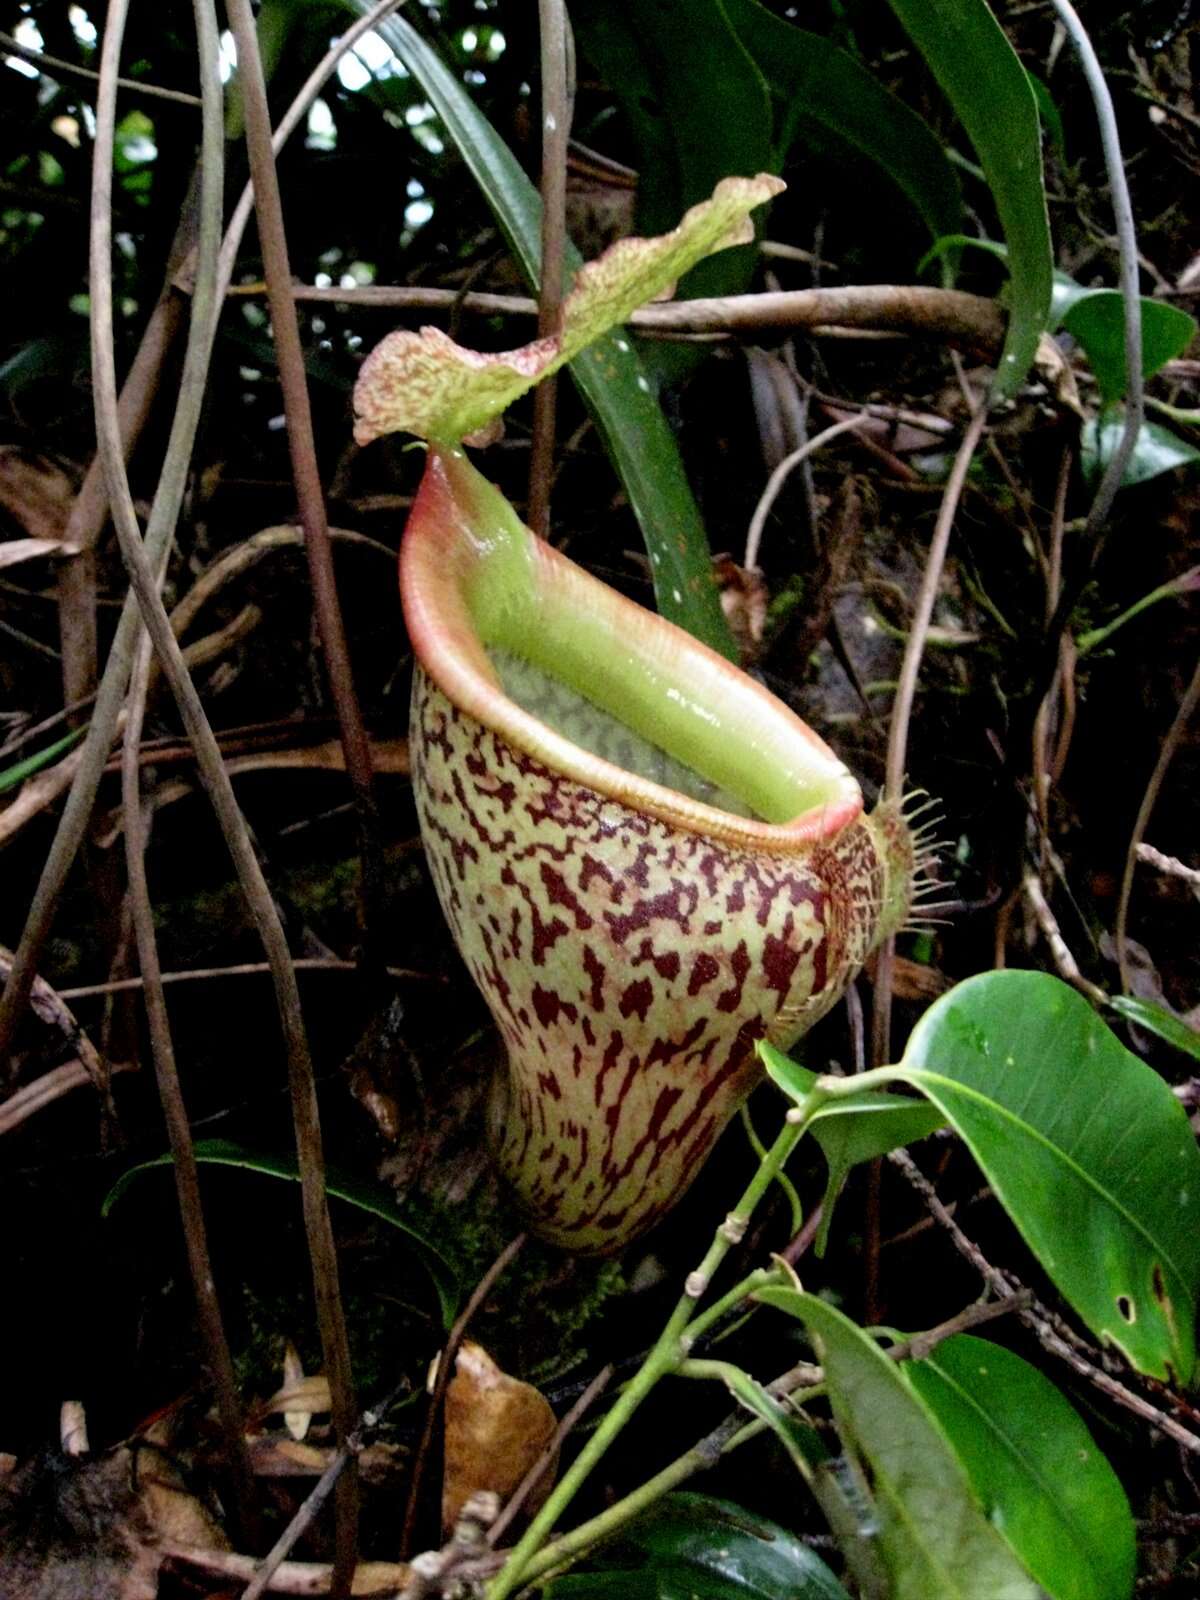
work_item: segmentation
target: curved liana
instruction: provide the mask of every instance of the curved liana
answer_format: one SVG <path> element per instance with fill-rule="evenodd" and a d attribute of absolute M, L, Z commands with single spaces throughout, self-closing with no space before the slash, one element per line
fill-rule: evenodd
<path fill-rule="evenodd" d="M 620 1249 L 680 1198 L 718 1135 L 760 1074 L 753 1047 L 760 1038 L 786 1049 L 838 1000 L 872 948 L 907 918 L 915 856 L 907 824 L 894 806 L 864 817 L 859 786 L 825 743 L 758 683 L 675 626 L 622 597 L 536 538 L 458 450 L 433 448 L 402 546 L 400 587 L 416 664 L 410 749 L 420 823 L 438 895 L 460 951 L 488 1003 L 508 1049 L 491 1110 L 498 1160 L 540 1234 L 580 1253 Z"/>

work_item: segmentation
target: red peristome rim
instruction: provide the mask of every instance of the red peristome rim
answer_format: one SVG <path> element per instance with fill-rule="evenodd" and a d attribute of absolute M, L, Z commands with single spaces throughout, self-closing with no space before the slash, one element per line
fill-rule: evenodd
<path fill-rule="evenodd" d="M 736 678 L 739 697 L 772 728 L 804 743 L 826 769 L 834 797 L 780 824 L 737 816 L 629 772 L 571 742 L 506 696 L 472 620 L 466 597 L 468 577 L 486 554 L 486 541 L 474 529 L 467 499 L 478 478 L 463 456 L 432 447 L 400 549 L 400 587 L 408 632 L 417 662 L 455 706 L 548 767 L 633 809 L 693 832 L 745 847 L 784 853 L 831 838 L 862 814 L 863 802 L 858 783 L 820 737 L 768 690 L 682 629 L 622 596 L 530 533 L 537 590 L 545 596 L 572 592 L 593 608 L 607 608 L 624 637 L 644 640 L 651 629 L 656 654 L 687 660 L 688 670 L 711 682 Z"/>

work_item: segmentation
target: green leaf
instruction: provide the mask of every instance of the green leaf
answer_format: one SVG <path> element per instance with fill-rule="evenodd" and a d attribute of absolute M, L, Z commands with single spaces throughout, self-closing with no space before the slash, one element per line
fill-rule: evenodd
<path fill-rule="evenodd" d="M 1064 327 L 1084 347 L 1104 399 L 1110 401 L 1122 396 L 1127 388 L 1124 340 L 1124 306 L 1122 294 L 1116 289 L 1085 289 L 1056 274 L 1052 324 Z M 1197 333 L 1197 322 L 1180 308 L 1145 297 L 1140 298 L 1142 330 L 1142 374 L 1148 378 L 1185 350 Z"/>
<path fill-rule="evenodd" d="M 1117 996 L 1110 1001 L 1111 1008 L 1128 1021 L 1146 1030 L 1196 1060 L 1200 1060 L 1200 1033 L 1176 1017 L 1164 1007 L 1153 1002 L 1128 996 Z"/>
<path fill-rule="evenodd" d="M 817 1112 L 810 1127 L 826 1158 L 829 1175 L 822 1203 L 823 1213 L 815 1248 L 819 1257 L 824 1254 L 836 1201 L 851 1167 L 917 1141 L 945 1125 L 945 1116 L 928 1102 L 869 1090 L 825 1103 Z M 770 1077 L 797 1104 L 810 1092 L 817 1077 L 764 1041 L 756 1047 Z"/>
<path fill-rule="evenodd" d="M 771 109 L 764 77 L 734 33 L 720 0 L 659 0 L 632 13 L 601 0 L 573 0 L 570 19 L 582 48 L 609 83 L 634 136 L 639 181 L 637 197 L 638 232 L 654 234 L 667 231 L 687 208 L 706 197 L 723 177 L 772 170 Z M 744 247 L 699 264 L 688 274 L 682 296 L 735 294 L 746 288 L 757 257 L 753 249 Z"/>
<path fill-rule="evenodd" d="M 737 652 L 720 605 L 707 537 L 673 436 L 629 338 L 615 331 L 575 358 L 570 369 L 624 486 L 650 555 L 657 602 L 661 613 L 731 660 Z M 381 20 L 376 28 L 421 84 L 482 191 L 530 285 L 537 287 L 540 258 L 540 197 L 507 146 L 475 106 L 464 87 L 404 17 L 394 15 Z M 568 247 L 565 268 L 571 274 L 582 264 L 577 252 Z M 371 0 L 346 0 L 361 15 L 370 8 Z"/>
<path fill-rule="evenodd" d="M 999 242 L 960 233 L 951 233 L 937 238 L 918 264 L 918 272 L 922 271 L 934 260 L 965 248 L 975 249 L 991 255 L 1007 264 L 1008 258 L 1007 247 Z"/>
<path fill-rule="evenodd" d="M 814 122 L 880 168 L 897 185 L 935 238 L 955 233 L 962 224 L 962 196 L 958 177 L 941 143 L 920 116 L 892 94 L 855 57 L 822 36 L 800 28 L 770 12 L 756 0 L 723 0 L 725 13 L 741 41 L 761 70 L 779 105 L 776 171 L 795 142 L 803 142 L 802 121 Z M 954 277 L 949 262 L 944 271 L 947 283 Z"/>
<path fill-rule="evenodd" d="M 364 445 L 393 432 L 405 432 L 451 446 L 491 424 L 521 395 L 595 343 L 604 333 L 628 320 L 634 311 L 669 290 L 695 261 L 754 238 L 748 213 L 784 187 L 780 180 L 762 174 L 756 178 L 722 178 L 709 199 L 690 208 L 672 231 L 650 238 L 625 238 L 580 268 L 562 305 L 560 332 L 513 350 L 488 355 L 462 347 L 436 327 L 394 331 L 375 346 L 361 367 L 354 390 L 356 443 Z"/>
<path fill-rule="evenodd" d="M 940 1425 L 962 1463 L 980 1504 L 1030 1573 L 1054 1600 L 1127 1600 L 1133 1591 L 1136 1548 L 1134 1524 L 1123 1488 L 1077 1413 L 1045 1375 L 1013 1353 L 987 1340 L 961 1334 L 938 1345 L 928 1358 L 905 1364 L 906 1377 Z"/>
<path fill-rule="evenodd" d="M 1042 973 L 1008 970 L 978 975 L 943 995 L 916 1024 L 901 1063 L 879 1074 L 909 1083 L 935 1103 L 968 1145 L 1008 1214 L 1067 1300 L 1097 1336 L 1116 1345 L 1139 1371 L 1186 1383 L 1196 1362 L 1193 1327 L 1200 1276 L 1200 1154 L 1184 1111 L 1162 1079 L 1121 1044 L 1081 996 L 1060 980 Z"/>
<path fill-rule="evenodd" d="M 1036 1600 L 1037 1591 L 981 1508 L 964 1468 L 928 1409 L 906 1381 L 900 1366 L 843 1314 L 816 1297 L 788 1289 L 764 1289 L 755 1297 L 798 1318 L 807 1325 L 822 1363 L 838 1429 L 846 1449 L 866 1463 L 879 1519 L 879 1548 L 891 1580 L 888 1600 Z"/>
<path fill-rule="evenodd" d="M 0 772 L 0 794 L 20 786 L 24 781 L 49 765 L 68 750 L 84 736 L 87 728 L 79 728 L 72 731 L 56 742 Z"/>
<path fill-rule="evenodd" d="M 724 1380 L 735 1398 L 756 1417 L 765 1422 L 779 1438 L 792 1458 L 806 1477 L 826 1462 L 829 1454 L 815 1429 L 801 1420 L 746 1372 L 727 1364 Z"/>
<path fill-rule="evenodd" d="M 1036 74 L 1026 69 L 1029 82 L 1038 109 L 1040 121 L 1048 142 L 1059 159 L 1065 162 L 1065 144 L 1063 124 L 1061 114 L 1045 82 Z"/>
<path fill-rule="evenodd" d="M 827 1567 L 802 1541 L 777 1524 L 726 1501 L 695 1493 L 682 1492 L 667 1496 L 595 1557 L 596 1571 L 573 1572 L 548 1584 L 544 1591 L 551 1600 L 590 1600 L 699 1600 L 847 1600 L 846 1592 Z"/>
<path fill-rule="evenodd" d="M 996 397 L 1009 397 L 1016 391 L 1032 365 L 1040 337 L 1047 324 L 1052 288 L 1052 257 L 1042 172 L 1040 132 L 1036 102 L 1027 74 L 984 0 L 890 0 L 891 6 L 924 57 L 968 135 L 984 170 L 1006 240 L 1012 282 L 1009 326 L 994 385 Z"/>
<path fill-rule="evenodd" d="M 458 1273 L 436 1245 L 403 1218 L 390 1191 L 349 1178 L 327 1172 L 327 1194 L 379 1218 L 405 1236 L 421 1260 L 437 1292 L 444 1325 L 448 1329 L 455 1318 L 459 1296 Z M 233 1167 L 271 1177 L 299 1182 L 299 1173 L 295 1158 L 251 1151 L 231 1141 L 215 1140 L 197 1142 L 193 1150 L 199 1164 Z M 106 1218 L 134 1181 L 144 1173 L 171 1166 L 174 1158 L 166 1154 L 127 1169 L 115 1182 L 102 1201 L 101 1215 Z"/>
<path fill-rule="evenodd" d="M 1142 422 L 1132 453 L 1122 476 L 1122 488 L 1132 487 L 1179 468 L 1200 463 L 1200 451 L 1167 428 L 1153 422 Z M 1124 428 L 1124 410 L 1118 407 L 1109 409 L 1098 418 L 1089 418 L 1081 431 L 1081 464 L 1085 479 L 1090 483 L 1097 481 L 1118 447 Z"/>

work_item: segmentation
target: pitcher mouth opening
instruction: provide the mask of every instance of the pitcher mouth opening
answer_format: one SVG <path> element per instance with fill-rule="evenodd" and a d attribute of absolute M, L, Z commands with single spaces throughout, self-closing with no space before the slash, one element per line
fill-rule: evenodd
<path fill-rule="evenodd" d="M 784 853 L 829 838 L 860 816 L 863 800 L 856 780 L 823 741 L 793 712 L 748 675 L 673 624 L 617 593 L 534 536 L 460 451 L 432 448 L 401 550 L 402 590 L 410 639 L 419 665 L 453 704 L 527 754 L 579 784 L 690 831 Z"/>

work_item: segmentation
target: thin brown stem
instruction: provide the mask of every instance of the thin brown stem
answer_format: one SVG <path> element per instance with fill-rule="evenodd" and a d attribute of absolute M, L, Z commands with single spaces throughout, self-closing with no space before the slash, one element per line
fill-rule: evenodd
<path fill-rule="evenodd" d="M 245 1526 L 254 1522 L 253 1478 L 231 1355 L 224 1326 L 207 1239 L 193 1139 L 176 1063 L 161 973 L 145 863 L 146 831 L 141 807 L 139 745 L 146 701 L 151 655 L 149 637 L 143 634 L 135 657 L 124 736 L 122 782 L 129 901 L 143 983 L 152 1058 L 173 1157 L 173 1168 L 187 1256 L 200 1327 L 213 1380 L 227 1460 L 234 1481 L 239 1516 Z M 220 190 L 214 189 L 214 234 L 220 229 Z"/>
<path fill-rule="evenodd" d="M 70 791 L 28 911 L 12 969 L 0 998 L 0 1070 L 8 1059 L 16 1028 L 26 1008 L 40 952 L 50 928 L 62 889 L 85 833 L 97 791 L 119 724 L 140 620 L 137 602 L 129 593 L 110 649 L 84 744 L 61 764 L 69 773 Z M 305 82 L 277 129 L 273 146 L 280 149 L 346 51 L 402 0 L 383 0 L 354 24 L 330 50 Z M 146 532 L 146 552 L 153 563 L 172 537 L 182 497 L 191 439 L 185 449 L 169 446 Z M 230 221 L 221 249 L 217 299 L 225 293 L 252 202 L 252 189 L 247 185 Z M 25 813 L 38 809 L 37 796 L 30 796 Z M 194 434 L 196 417 L 189 422 Z"/>
<path fill-rule="evenodd" d="M 158 974 L 163 984 L 193 981 L 207 981 L 230 978 L 267 975 L 272 971 L 269 963 L 255 962 L 228 966 L 165 972 Z M 144 978 L 136 976 L 56 991 L 61 999 L 74 1000 L 102 996 L 112 993 L 140 989 Z M 353 961 L 327 957 L 301 957 L 292 959 L 292 966 L 299 972 L 316 972 L 353 973 L 358 969 Z M 387 967 L 386 971 L 393 979 L 435 982 L 445 982 L 438 975 L 401 967 Z"/>
<path fill-rule="evenodd" d="M 568 81 L 567 19 L 563 0 L 538 0 L 540 29 L 542 90 L 541 257 L 538 309 L 538 336 L 547 339 L 560 331 L 566 232 L 566 174 L 572 98 Z M 535 394 L 527 521 L 540 538 L 548 538 L 556 419 L 556 379 L 552 377 L 538 385 Z"/>
<path fill-rule="evenodd" d="M 941 580 L 950 537 L 969 468 L 986 423 L 987 404 L 978 402 L 957 452 L 943 494 L 909 631 L 890 723 L 885 784 L 886 797 L 897 803 L 902 799 L 908 752 L 908 737 L 915 694 L 933 610 Z M 887 940 L 878 953 L 873 1016 L 873 1064 L 879 1066 L 890 1058 L 890 1030 L 894 939 Z"/>
<path fill-rule="evenodd" d="M 37 67 L 44 75 L 53 79 L 63 76 L 97 84 L 100 75 L 92 70 L 25 45 L 6 32 L 0 32 L 0 51 L 17 57 Z M 199 109 L 202 101 L 198 96 L 135 79 L 121 77 L 117 79 L 117 87 L 126 91 Z"/>
<path fill-rule="evenodd" d="M 277 156 L 291 135 L 304 119 L 314 100 L 343 57 L 363 35 L 371 30 L 389 13 L 403 4 L 405 0 L 379 0 L 372 10 L 361 17 L 336 41 L 301 86 L 272 135 L 272 153 Z M 221 249 L 218 283 L 221 299 L 228 293 L 237 254 L 254 202 L 253 182 L 247 182 L 232 213 Z M 256 286 L 256 293 L 266 293 L 266 285 L 262 282 Z"/>
<path fill-rule="evenodd" d="M 291 274 L 283 213 L 272 147 L 272 133 L 256 30 L 248 0 L 227 0 L 227 14 L 236 44 L 245 116 L 247 150 L 254 189 L 258 229 L 265 269 L 274 343 L 282 390 L 292 471 L 310 571 L 316 618 L 359 825 L 360 860 L 360 918 L 365 960 L 376 966 L 379 915 L 383 894 L 383 859 L 369 745 L 356 692 L 334 571 L 324 496 L 319 473 L 303 353 L 295 305 L 290 292 Z"/>
<path fill-rule="evenodd" d="M 1127 944 L 1127 926 L 1129 905 L 1138 852 L 1168 769 L 1188 723 L 1200 702 L 1200 661 L 1198 661 L 1191 680 L 1164 741 L 1141 802 L 1127 849 L 1115 920 L 1114 937 L 1123 992 L 1127 994 L 1130 990 Z"/>
<path fill-rule="evenodd" d="M 490 1293 L 496 1282 L 525 1244 L 528 1235 L 520 1233 L 507 1244 L 485 1273 L 453 1325 L 438 1363 L 434 1388 L 413 1467 L 401 1538 L 402 1552 L 411 1553 L 416 1529 L 420 1492 L 437 1422 L 442 1412 L 446 1390 L 453 1375 L 456 1357 L 467 1328 L 479 1307 Z"/>
<path fill-rule="evenodd" d="M 95 690 L 97 673 L 96 564 L 94 549 L 108 516 L 107 490 L 98 457 L 93 457 L 68 517 L 63 539 L 79 547 L 79 554 L 63 563 L 57 579 L 64 702 L 70 707 L 86 699 Z M 122 437 L 127 461 L 138 440 L 152 408 L 167 357 L 184 322 L 185 300 L 169 282 L 169 277 L 150 316 L 121 391 L 118 408 Z M 194 220 L 187 204 L 171 255 L 194 242 Z"/>
<path fill-rule="evenodd" d="M 93 368 L 98 442 L 121 551 L 136 600 L 197 755 L 200 771 L 273 972 L 286 1045 L 303 1203 L 324 1356 L 339 1443 L 353 1427 L 355 1415 L 347 1339 L 338 1286 L 336 1255 L 326 1199 L 319 1117 L 312 1066 L 294 970 L 278 915 L 235 799 L 217 743 L 179 649 L 155 582 L 155 569 L 140 534 L 126 476 L 116 415 L 112 270 L 112 162 L 115 127 L 115 77 L 129 0 L 112 0 L 104 38 L 93 173 L 90 263 Z M 186 473 L 219 307 L 216 291 L 217 239 L 202 234 L 204 270 L 198 271 L 193 306 L 193 325 L 164 472 Z M 195 0 L 202 94 L 204 98 L 202 169 L 204 185 L 221 190 L 224 148 L 216 18 L 212 0 Z"/>
<path fill-rule="evenodd" d="M 1004 314 L 996 301 L 958 291 L 898 285 L 851 285 L 834 288 L 779 291 L 656 303 L 634 312 L 628 324 L 640 333 L 655 335 L 752 333 L 775 328 L 820 330 L 834 328 L 887 332 L 961 342 L 986 353 L 999 351 L 1004 335 Z M 404 286 L 370 285 L 343 288 L 296 285 L 292 293 L 297 300 L 348 304 L 360 308 L 465 311 L 489 315 L 536 316 L 539 302 L 527 297 Z M 232 294 L 262 296 L 265 283 L 239 285 Z"/>

